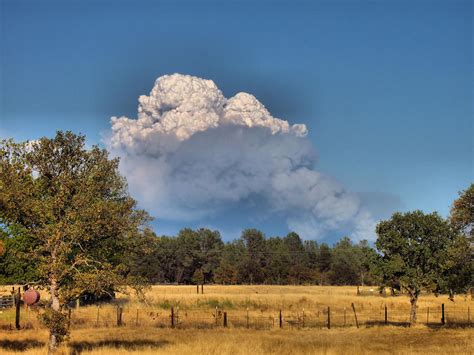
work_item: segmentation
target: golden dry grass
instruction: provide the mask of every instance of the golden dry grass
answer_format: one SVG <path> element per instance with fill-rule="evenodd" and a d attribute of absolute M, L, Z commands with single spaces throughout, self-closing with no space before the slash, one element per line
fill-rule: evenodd
<path fill-rule="evenodd" d="M 97 306 L 80 307 L 72 313 L 71 337 L 68 344 L 62 348 L 62 353 L 120 354 L 133 352 L 143 354 L 328 354 L 441 353 L 474 353 L 473 342 L 474 330 L 466 326 L 468 309 L 473 310 L 474 303 L 469 297 L 457 296 L 454 302 L 448 301 L 447 296 L 421 295 L 419 302 L 419 325 L 415 327 L 396 326 L 408 320 L 409 302 L 406 296 L 380 297 L 374 289 L 373 295 L 357 296 L 355 287 L 310 286 L 219 286 L 204 286 L 204 294 L 196 294 L 196 286 L 154 286 L 148 294 L 148 305 L 140 304 L 133 295 L 118 295 L 118 300 L 124 308 L 124 327 L 115 327 L 116 311 L 113 305 L 103 306 L 99 309 L 99 322 L 97 325 Z M 5 311 L 0 314 L 0 352 L 8 353 L 21 350 L 25 354 L 41 354 L 46 352 L 47 333 L 37 322 L 34 312 L 22 309 L 22 321 L 34 328 L 18 331 L 6 330 L 5 324 L 13 321 L 13 311 Z M 214 318 L 216 305 L 222 311 L 227 311 L 229 319 L 229 329 L 222 328 L 222 318 L 218 319 L 217 326 Z M 179 314 L 178 329 L 169 329 L 170 320 L 169 315 L 171 305 Z M 446 304 L 447 327 L 439 327 L 440 319 L 439 309 L 442 303 Z M 356 305 L 361 329 L 355 329 L 351 303 Z M 390 326 L 382 325 L 385 304 L 388 308 Z M 278 327 L 278 312 L 282 309 L 284 321 L 283 330 Z M 331 329 L 326 329 L 328 305 L 331 309 Z M 425 325 L 427 308 L 430 307 L 430 328 Z M 246 328 L 247 311 L 249 315 L 250 330 Z M 301 320 L 304 309 L 305 317 L 304 329 Z M 465 327 L 448 328 L 456 323 Z M 344 308 L 346 308 L 346 328 L 344 324 Z"/>
<path fill-rule="evenodd" d="M 128 353 L 145 354 L 243 354 L 405 354 L 472 354 L 474 350 L 472 339 L 474 335 L 473 329 L 444 329 L 433 331 L 422 326 L 410 329 L 389 326 L 358 329 L 354 328 L 323 330 L 316 329 L 255 331 L 244 329 L 184 329 L 131 328 L 111 329 L 83 329 L 73 332 L 68 344 L 61 348 L 60 354 L 124 354 Z M 21 349 L 23 354 L 46 354 L 46 331 L 39 332 L 28 330 L 20 333 L 9 334 L 5 340 L 0 340 L 0 352 L 11 353 Z"/>

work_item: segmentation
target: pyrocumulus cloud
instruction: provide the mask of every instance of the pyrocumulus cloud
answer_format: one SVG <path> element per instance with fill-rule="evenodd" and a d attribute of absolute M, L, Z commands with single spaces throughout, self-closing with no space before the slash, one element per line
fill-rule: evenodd
<path fill-rule="evenodd" d="M 342 229 L 351 230 L 353 239 L 372 239 L 374 222 L 369 212 L 363 208 L 357 195 L 348 191 L 334 179 L 315 170 L 316 154 L 311 142 L 306 138 L 307 128 L 302 124 L 290 125 L 287 121 L 273 117 L 255 97 L 247 93 L 239 93 L 229 99 L 225 98 L 213 81 L 180 74 L 173 74 L 158 78 L 149 96 L 139 96 L 138 119 L 111 117 L 111 132 L 107 142 L 109 149 L 121 159 L 121 171 L 127 178 L 131 192 L 139 201 L 142 206 L 159 218 L 171 220 L 194 221 L 223 213 L 228 209 L 252 201 L 261 205 L 262 214 L 284 216 L 288 227 L 306 238 L 321 238 L 329 232 Z"/>

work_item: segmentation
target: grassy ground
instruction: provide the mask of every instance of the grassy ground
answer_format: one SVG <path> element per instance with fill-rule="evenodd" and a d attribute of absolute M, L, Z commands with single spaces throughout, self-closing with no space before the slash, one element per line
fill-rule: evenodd
<path fill-rule="evenodd" d="M 287 354 L 320 354 L 447 353 L 474 353 L 474 329 L 467 325 L 468 312 L 474 311 L 474 303 L 469 297 L 457 296 L 454 302 L 448 301 L 447 296 L 422 295 L 418 304 L 419 325 L 409 328 L 405 326 L 409 313 L 409 301 L 406 296 L 382 297 L 375 290 L 372 294 L 369 287 L 362 289 L 364 296 L 357 296 L 355 287 L 305 286 L 204 286 L 204 294 L 196 294 L 196 286 L 154 286 L 147 296 L 148 304 L 139 303 L 133 295 L 119 295 L 117 302 L 124 308 L 124 327 L 116 327 L 116 308 L 112 305 L 80 307 L 72 312 L 71 335 L 68 343 L 62 349 L 62 353 L 122 354 L 132 352 L 143 354 Z M 7 330 L 14 317 L 12 310 L 0 312 L 0 353 L 21 352 L 27 354 L 46 353 L 47 332 L 37 323 L 35 311 L 22 309 L 22 324 L 29 328 L 18 331 Z M 170 309 L 172 305 L 178 314 L 177 329 L 170 329 Z M 440 307 L 445 302 L 447 327 L 440 327 Z M 360 329 L 356 329 L 351 303 L 356 307 Z M 224 329 L 222 315 L 224 311 L 228 313 L 229 327 Z M 283 329 L 279 329 L 278 316 L 281 308 L 283 316 Z M 389 325 L 383 325 L 385 305 L 387 306 Z M 327 329 L 327 310 L 330 306 L 331 329 Z M 426 326 L 428 307 L 430 325 Z M 247 329 L 247 314 L 250 329 Z M 216 306 L 218 318 L 216 323 Z"/>
<path fill-rule="evenodd" d="M 180 329 L 134 328 L 108 329 L 83 329 L 73 332 L 67 346 L 62 347 L 60 353 L 65 354 L 123 354 L 133 352 L 140 354 L 269 354 L 416 354 L 420 353 L 431 354 L 474 354 L 473 338 L 474 329 L 448 329 L 432 330 L 422 326 L 414 328 L 402 328 L 389 326 L 358 329 L 354 328 L 323 330 L 318 329 L 254 331 L 245 329 L 207 329 Z M 46 354 L 47 335 L 45 331 L 26 330 L 20 333 L 0 334 L 0 352 L 6 353 L 19 352 L 26 354 Z"/>

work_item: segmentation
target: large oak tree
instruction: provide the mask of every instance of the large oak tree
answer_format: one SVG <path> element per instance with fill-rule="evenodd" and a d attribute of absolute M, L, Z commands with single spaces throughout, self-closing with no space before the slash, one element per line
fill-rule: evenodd
<path fill-rule="evenodd" d="M 13 229 L 33 240 L 34 250 L 29 256 L 38 269 L 37 284 L 49 290 L 51 305 L 41 317 L 50 330 L 49 350 L 52 354 L 67 333 L 65 322 L 65 306 L 71 301 L 88 292 L 98 295 L 111 291 L 124 284 L 127 266 L 123 257 L 132 240 L 140 236 L 142 227 L 149 218 L 145 212 L 137 209 L 136 202 L 127 192 L 126 183 L 118 171 L 119 160 L 109 158 L 107 151 L 94 146 L 90 149 L 85 149 L 85 137 L 68 132 L 58 132 L 53 139 L 43 138 L 34 142 L 16 143 L 11 140 L 0 141 L 0 223 L 6 232 Z"/>
<path fill-rule="evenodd" d="M 397 284 L 409 294 L 411 303 L 410 322 L 416 324 L 416 306 L 418 298 L 422 290 L 433 291 L 439 291 L 445 288 L 450 276 L 457 274 L 456 269 L 461 265 L 460 260 L 464 259 L 469 248 L 467 239 L 456 231 L 451 225 L 436 213 L 426 214 L 420 211 L 404 213 L 395 213 L 390 220 L 382 221 L 377 225 L 376 230 L 378 236 L 375 244 L 381 255 L 379 266 L 383 284 L 389 286 Z"/>

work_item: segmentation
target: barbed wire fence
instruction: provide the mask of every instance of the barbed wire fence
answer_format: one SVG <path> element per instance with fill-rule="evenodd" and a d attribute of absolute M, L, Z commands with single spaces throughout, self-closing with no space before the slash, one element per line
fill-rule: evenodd
<path fill-rule="evenodd" d="M 353 303 L 345 307 L 337 307 L 331 306 L 308 309 L 290 310 L 283 309 L 274 311 L 249 309 L 240 310 L 220 308 L 201 310 L 194 310 L 172 306 L 168 308 L 146 307 L 141 308 L 118 305 L 111 305 L 87 306 L 68 309 L 68 320 L 70 329 L 75 329 L 109 327 L 149 327 L 187 329 L 196 328 L 200 329 L 223 328 L 245 328 L 258 330 L 298 328 L 328 329 L 335 328 L 354 327 L 358 328 L 376 326 L 410 326 L 410 310 L 391 307 L 387 305 L 369 309 L 358 309 L 357 305 Z M 472 323 L 470 306 L 465 307 L 455 306 L 446 307 L 443 303 L 442 306 L 418 308 L 417 313 L 417 323 L 431 327 L 450 326 L 471 327 Z M 42 325 L 37 319 L 37 314 L 42 310 L 31 307 L 21 312 L 21 319 L 18 329 L 15 324 L 17 316 L 13 310 L 0 310 L 0 329 L 6 330 L 21 329 L 41 329 Z"/>

